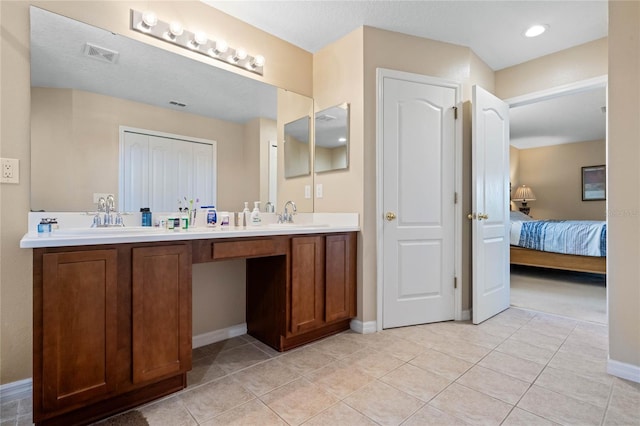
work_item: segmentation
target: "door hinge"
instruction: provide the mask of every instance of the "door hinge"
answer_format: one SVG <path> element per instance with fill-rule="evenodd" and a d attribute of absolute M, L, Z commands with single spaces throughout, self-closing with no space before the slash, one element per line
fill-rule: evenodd
<path fill-rule="evenodd" d="M 453 107 L 454 115 L 454 119 L 457 119 L 458 117 L 458 107 L 456 106 Z"/>
<path fill-rule="evenodd" d="M 457 277 L 454 277 L 454 289 L 457 289 Z"/>
<path fill-rule="evenodd" d="M 454 192 L 454 204 L 457 204 L 458 200 L 458 196 L 457 192 Z"/>

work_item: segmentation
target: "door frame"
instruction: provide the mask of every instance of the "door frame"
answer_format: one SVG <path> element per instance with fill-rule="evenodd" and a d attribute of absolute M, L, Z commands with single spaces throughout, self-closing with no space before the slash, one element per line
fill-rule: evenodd
<path fill-rule="evenodd" d="M 534 103 L 570 94 L 583 92 L 597 88 L 607 87 L 608 81 L 608 74 L 600 76 L 542 90 L 532 92 L 522 95 L 505 99 L 502 100 L 508 104 L 510 108 Z"/>
<path fill-rule="evenodd" d="M 454 208 L 455 213 L 454 226 L 454 273 L 459 283 L 454 290 L 454 320 L 463 320 L 462 303 L 462 204 L 462 171 L 463 157 L 462 153 L 463 147 L 462 84 L 456 81 L 414 73 L 382 68 L 376 68 L 376 170 L 377 174 L 376 189 L 376 279 L 377 295 L 376 330 L 381 332 L 383 321 L 383 227 L 384 220 L 383 215 L 383 200 L 382 195 L 384 178 L 383 173 L 383 161 L 382 150 L 383 146 L 382 133 L 382 118 L 383 82 L 385 77 L 415 79 L 425 83 L 455 89 L 455 100 L 458 111 L 458 117 L 455 124 L 455 133 L 454 186 L 457 198 Z"/>

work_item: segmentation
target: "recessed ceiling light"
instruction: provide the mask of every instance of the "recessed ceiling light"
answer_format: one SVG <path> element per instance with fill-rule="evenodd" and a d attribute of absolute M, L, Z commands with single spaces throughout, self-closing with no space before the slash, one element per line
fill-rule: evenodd
<path fill-rule="evenodd" d="M 524 34 L 526 37 L 533 38 L 531 37 L 536 37 L 542 34 L 548 29 L 548 25 L 536 24 L 528 28 Z"/>

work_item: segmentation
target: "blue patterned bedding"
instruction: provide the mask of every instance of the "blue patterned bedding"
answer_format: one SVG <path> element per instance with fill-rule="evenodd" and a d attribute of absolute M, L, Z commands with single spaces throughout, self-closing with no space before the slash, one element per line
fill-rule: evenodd
<path fill-rule="evenodd" d="M 530 249 L 567 254 L 602 257 L 606 256 L 606 222 L 602 221 L 551 220 L 532 220 L 528 221 L 511 221 L 511 227 L 510 244 Z"/>

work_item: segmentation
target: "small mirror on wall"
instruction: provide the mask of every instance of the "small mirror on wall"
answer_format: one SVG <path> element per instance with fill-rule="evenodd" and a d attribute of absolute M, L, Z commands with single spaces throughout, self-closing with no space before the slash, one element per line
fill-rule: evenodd
<path fill-rule="evenodd" d="M 294 121 L 284 124 L 284 156 L 285 178 L 289 178 L 301 176 L 305 176 L 310 174 L 310 116 L 305 116 Z"/>
<path fill-rule="evenodd" d="M 345 103 L 315 113 L 314 165 L 314 169 L 316 173 L 347 169 L 349 164 L 349 104 Z"/>

